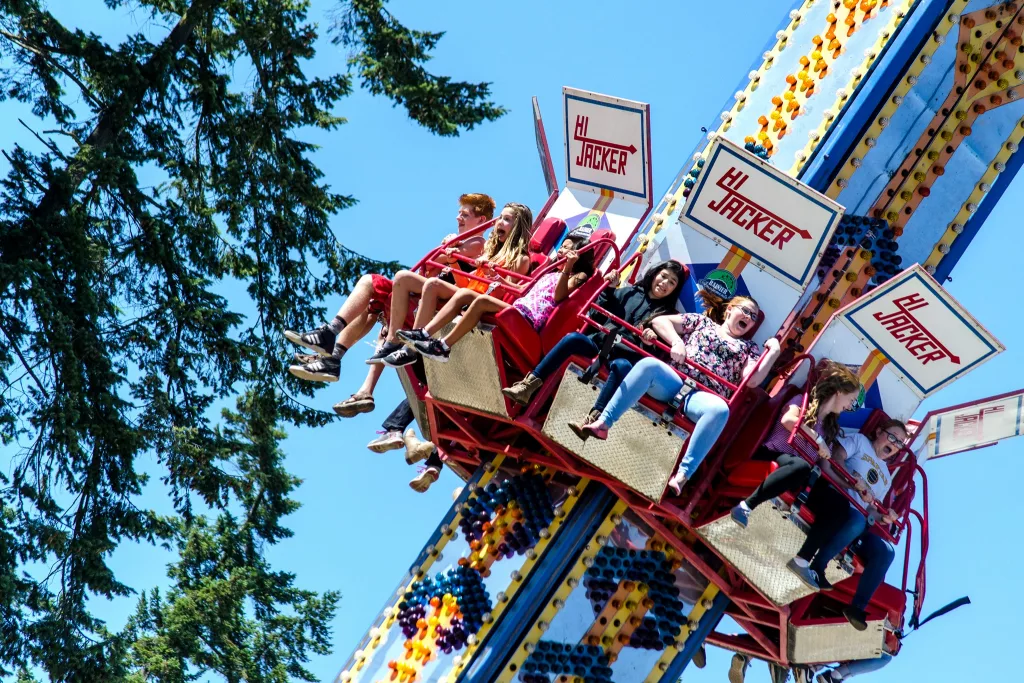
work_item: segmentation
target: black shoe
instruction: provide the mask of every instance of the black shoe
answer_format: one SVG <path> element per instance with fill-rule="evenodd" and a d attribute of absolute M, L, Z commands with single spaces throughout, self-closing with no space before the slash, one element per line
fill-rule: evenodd
<path fill-rule="evenodd" d="M 441 341 L 436 339 L 430 339 L 429 341 L 423 342 L 415 342 L 413 345 L 418 352 L 424 356 L 439 362 L 447 362 L 450 358 L 451 350 L 443 346 Z"/>
<path fill-rule="evenodd" d="M 412 364 L 418 360 L 420 356 L 416 350 L 407 347 L 403 347 L 387 356 L 382 359 L 383 364 L 389 367 L 401 367 Z"/>
<path fill-rule="evenodd" d="M 433 338 L 421 328 L 409 330 L 398 330 L 395 335 L 403 342 L 407 344 L 412 344 L 416 342 L 425 342 L 429 341 Z"/>
<path fill-rule="evenodd" d="M 309 332 L 299 333 L 288 329 L 284 333 L 285 338 L 294 343 L 314 351 L 321 356 L 327 357 L 332 356 L 336 338 L 336 334 L 326 325 Z"/>
<path fill-rule="evenodd" d="M 340 373 L 340 361 L 332 357 L 326 357 L 304 365 L 293 365 L 289 367 L 289 372 L 298 378 L 310 381 L 327 382 L 333 382 L 338 381 Z"/>
<path fill-rule="evenodd" d="M 366 364 L 384 364 L 383 359 L 389 355 L 405 347 L 402 344 L 397 342 L 383 342 L 377 351 L 366 360 Z"/>
<path fill-rule="evenodd" d="M 823 673 L 817 676 L 817 683 L 836 683 L 842 679 L 836 677 L 833 670 L 828 670 Z"/>
<path fill-rule="evenodd" d="M 867 615 L 864 610 L 851 605 L 844 608 L 843 611 L 843 615 L 854 628 L 858 631 L 865 631 L 867 628 L 867 624 L 866 619 Z"/>

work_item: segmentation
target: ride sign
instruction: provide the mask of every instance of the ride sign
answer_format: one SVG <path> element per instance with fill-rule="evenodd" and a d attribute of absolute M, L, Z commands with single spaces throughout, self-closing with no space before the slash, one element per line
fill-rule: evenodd
<path fill-rule="evenodd" d="M 778 170 L 754 155 L 719 136 L 709 150 L 706 161 L 679 219 L 716 242 L 734 245 L 749 255 L 752 264 L 766 271 L 795 289 L 802 291 L 811 283 L 815 267 L 844 212 L 843 207 Z"/>
<path fill-rule="evenodd" d="M 1003 351 L 1004 347 L 959 305 L 919 264 L 915 265 L 840 311 L 836 314 L 855 334 L 879 351 L 921 399 L 925 397 Z"/>
<path fill-rule="evenodd" d="M 608 190 L 619 198 L 651 204 L 650 128 L 649 105 L 565 87 L 563 91 L 565 122 L 567 185 L 593 191 Z"/>
<path fill-rule="evenodd" d="M 914 449 L 922 460 L 941 457 L 992 445 L 999 441 L 1021 435 L 1024 424 L 1024 390 L 930 412 L 915 433 Z"/>

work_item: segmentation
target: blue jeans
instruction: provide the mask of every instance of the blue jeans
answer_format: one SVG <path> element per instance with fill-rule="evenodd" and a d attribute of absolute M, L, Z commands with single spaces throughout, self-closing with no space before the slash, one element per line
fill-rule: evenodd
<path fill-rule="evenodd" d="M 820 547 L 809 566 L 818 573 L 823 572 L 829 561 L 835 557 L 856 540 L 865 532 L 867 524 L 865 516 L 851 505 L 847 503 L 844 507 L 845 518 L 835 532 L 822 542 Z M 819 511 L 812 506 L 815 513 L 815 525 L 827 521 L 818 517 L 820 511 L 824 515 L 829 513 L 823 510 Z"/>
<path fill-rule="evenodd" d="M 532 372 L 538 378 L 545 379 L 561 367 L 564 362 L 572 356 L 577 355 L 589 358 L 594 358 L 599 354 L 600 350 L 590 338 L 580 332 L 573 332 L 562 338 L 540 362 Z M 601 390 L 593 407 L 594 410 L 603 411 L 614 392 L 629 372 L 633 366 L 629 360 L 622 358 L 618 358 L 608 363 L 609 376 Z"/>
<path fill-rule="evenodd" d="M 867 530 L 867 520 L 861 512 L 852 506 L 848 506 L 848 516 L 837 532 L 822 544 L 810 568 L 821 573 L 829 561 L 847 547 L 857 542 L 859 546 L 853 549 L 862 561 L 864 568 L 852 604 L 856 608 L 865 609 L 871 598 L 884 580 L 887 570 L 894 560 L 895 552 L 889 543 Z"/>
<path fill-rule="evenodd" d="M 895 552 L 891 545 L 881 538 L 869 532 L 864 532 L 859 539 L 859 546 L 855 551 L 864 563 L 864 570 L 853 599 L 852 605 L 860 609 L 866 609 L 868 603 L 878 588 L 883 582 L 888 569 L 895 557 Z"/>
<path fill-rule="evenodd" d="M 683 386 L 682 380 L 670 366 L 654 358 L 641 359 L 630 371 L 612 397 L 599 419 L 609 428 L 646 393 L 657 401 L 667 401 L 673 398 Z M 692 475 L 711 449 L 723 430 L 729 416 L 728 404 L 720 397 L 707 392 L 695 391 L 688 396 L 684 406 L 684 415 L 696 424 L 690 437 L 679 470 L 688 477 Z"/>
<path fill-rule="evenodd" d="M 880 657 L 872 659 L 857 660 L 844 663 L 837 667 L 837 671 L 841 674 L 844 680 L 855 676 L 873 672 L 882 668 L 891 662 L 892 656 L 884 652 Z"/>

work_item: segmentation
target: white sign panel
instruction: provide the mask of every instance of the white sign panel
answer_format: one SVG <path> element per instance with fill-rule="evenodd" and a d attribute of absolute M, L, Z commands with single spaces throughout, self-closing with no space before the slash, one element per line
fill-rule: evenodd
<path fill-rule="evenodd" d="M 565 122 L 567 185 L 596 192 L 607 189 L 620 198 L 647 204 L 651 203 L 650 130 L 649 105 L 565 87 L 563 91 Z"/>
<path fill-rule="evenodd" d="M 932 413 L 921 429 L 922 434 L 914 440 L 921 445 L 920 451 L 925 459 L 940 457 L 974 449 L 1020 435 L 1022 431 L 1022 411 L 1024 407 L 1024 391 L 1014 393 Z"/>
<path fill-rule="evenodd" d="M 680 216 L 681 221 L 717 241 L 737 246 L 751 255 L 751 265 L 767 271 L 790 286 L 801 291 L 807 288 L 815 272 L 815 268 L 843 214 L 843 207 L 771 166 L 759 158 L 719 136 L 711 146 L 704 166 Z"/>
<path fill-rule="evenodd" d="M 919 264 L 915 265 L 840 311 L 837 315 L 857 335 L 883 354 L 905 382 L 915 390 L 922 399 L 1000 353 L 1005 348 L 956 302 Z"/>

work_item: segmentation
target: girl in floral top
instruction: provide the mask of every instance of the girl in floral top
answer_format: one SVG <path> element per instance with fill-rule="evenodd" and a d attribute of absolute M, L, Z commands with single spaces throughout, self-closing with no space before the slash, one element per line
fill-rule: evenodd
<path fill-rule="evenodd" d="M 584 428 L 586 433 L 600 439 L 607 438 L 608 431 L 621 416 L 645 394 L 659 401 L 670 401 L 683 387 L 682 373 L 718 393 L 695 391 L 690 393 L 682 406 L 683 412 L 695 425 L 679 468 L 667 485 L 678 495 L 686 481 L 698 467 L 719 437 L 728 419 L 729 411 L 726 401 L 731 392 L 719 382 L 685 363 L 688 358 L 735 385 L 749 374 L 751 384 L 756 385 L 764 380 L 780 352 L 779 342 L 772 337 L 764 344 L 768 352 L 763 363 L 757 368 L 761 350 L 757 344 L 743 337 L 754 328 L 759 315 L 758 305 L 752 298 L 738 296 L 726 301 L 706 291 L 700 291 L 705 307 L 704 314 L 685 313 L 657 318 L 650 325 L 671 347 L 672 367 L 654 358 L 646 358 L 635 365 L 598 419 Z"/>

